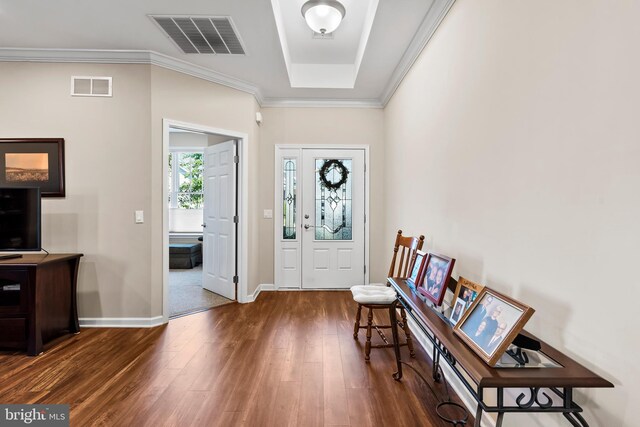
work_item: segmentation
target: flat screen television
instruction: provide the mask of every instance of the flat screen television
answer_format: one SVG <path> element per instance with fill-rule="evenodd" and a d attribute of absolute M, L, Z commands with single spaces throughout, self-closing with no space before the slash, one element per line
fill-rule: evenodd
<path fill-rule="evenodd" d="M 41 251 L 41 200 L 39 188 L 0 188 L 0 252 L 5 251 Z"/>

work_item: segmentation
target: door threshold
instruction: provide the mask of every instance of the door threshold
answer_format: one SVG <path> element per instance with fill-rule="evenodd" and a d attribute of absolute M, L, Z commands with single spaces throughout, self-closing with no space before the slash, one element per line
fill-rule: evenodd
<path fill-rule="evenodd" d="M 169 315 L 169 320 L 174 320 L 183 317 L 199 313 L 205 312 L 211 310 L 228 305 L 233 303 L 237 303 L 236 299 L 231 301 L 223 303 L 222 304 L 211 307 L 196 309 L 193 311 L 186 312 L 184 313 L 180 313 L 170 316 Z"/>

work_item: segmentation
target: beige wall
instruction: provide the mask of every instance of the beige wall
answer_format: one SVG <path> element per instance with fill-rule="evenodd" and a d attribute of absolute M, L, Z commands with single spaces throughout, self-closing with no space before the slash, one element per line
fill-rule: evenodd
<path fill-rule="evenodd" d="M 283 144 L 303 144 L 370 145 L 370 177 L 371 181 L 370 222 L 371 237 L 370 252 L 371 280 L 383 280 L 387 272 L 388 262 L 380 263 L 379 259 L 390 259 L 390 251 L 385 251 L 382 246 L 384 237 L 382 212 L 383 208 L 383 194 L 382 189 L 385 170 L 385 164 L 383 156 L 383 110 L 377 109 L 326 108 L 262 108 L 263 122 L 260 128 L 260 162 L 259 203 L 260 213 L 265 209 L 274 209 L 274 181 L 275 145 Z M 259 246 L 260 250 L 260 283 L 274 284 L 274 219 L 264 219 L 260 216 Z"/>
<path fill-rule="evenodd" d="M 63 137 L 66 141 L 66 198 L 43 200 L 43 246 L 51 252 L 81 252 L 86 254 L 81 263 L 78 293 L 79 316 L 90 318 L 113 317 L 154 317 L 162 314 L 162 214 L 164 206 L 162 199 L 162 118 L 249 134 L 249 198 L 253 207 L 257 198 L 259 135 L 254 115 L 258 108 L 254 96 L 202 80 L 149 65 L 0 63 L 0 121 L 1 137 Z M 70 79 L 72 75 L 113 76 L 113 98 L 70 97 Z M 258 248 L 254 244 L 250 249 L 248 289 L 251 294 L 258 284 Z M 256 241 L 258 230 L 257 215 L 250 209 L 249 241 Z M 134 210 L 145 210 L 145 224 L 134 225 Z"/>
<path fill-rule="evenodd" d="M 142 65 L 113 65 L 0 63 L 0 130 L 2 137 L 65 137 L 66 177 L 66 198 L 43 198 L 43 247 L 52 252 L 81 252 L 86 255 L 81 262 L 78 292 L 79 317 L 147 317 L 151 316 L 149 274 L 151 261 L 149 244 L 151 235 L 150 211 L 151 207 L 150 186 L 151 181 L 150 144 L 150 67 Z M 70 97 L 70 79 L 72 75 L 113 76 L 114 94 L 112 98 Z M 145 224 L 134 225 L 134 210 L 144 210 L 147 215 Z"/>
<path fill-rule="evenodd" d="M 640 288 L 635 270 L 640 247 L 640 120 L 640 49 L 639 1 L 540 1 L 458 0 L 385 109 L 385 161 L 416 172 L 421 187 L 406 186 L 401 174 L 387 174 L 385 228 L 389 231 L 401 226 L 428 234 L 428 248 L 457 258 L 455 273 L 479 281 L 531 305 L 536 311 L 527 328 L 617 385 L 614 390 L 580 391 L 575 398 L 584 406 L 591 426 L 637 425 L 636 405 L 640 398 L 640 373 L 637 362 L 640 344 L 635 328 Z M 545 415 L 538 418 L 506 415 L 504 425 L 564 425 L 562 416 Z"/>

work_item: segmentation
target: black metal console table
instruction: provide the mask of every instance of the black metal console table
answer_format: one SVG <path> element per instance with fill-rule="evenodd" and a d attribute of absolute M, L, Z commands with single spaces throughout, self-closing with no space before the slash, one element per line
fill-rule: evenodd
<path fill-rule="evenodd" d="M 494 368 L 489 366 L 481 359 L 454 334 L 451 326 L 418 297 L 403 278 L 389 278 L 388 282 L 397 293 L 397 299 L 390 313 L 394 343 L 398 343 L 397 319 L 396 308 L 398 304 L 402 305 L 410 316 L 433 344 L 432 358 L 433 362 L 432 378 L 436 381 L 440 381 L 438 366 L 445 361 L 477 403 L 475 418 L 475 426 L 480 427 L 483 412 L 498 413 L 496 427 L 500 427 L 505 413 L 525 412 L 534 413 L 561 413 L 574 427 L 587 427 L 588 423 L 580 413 L 584 410 L 572 400 L 574 388 L 590 388 L 613 387 L 613 384 L 597 375 L 564 354 L 543 342 L 540 351 L 561 366 L 552 368 Z M 506 389 L 529 389 L 528 393 L 520 393 L 513 404 L 505 404 L 505 393 Z M 400 347 L 396 345 L 395 350 L 397 370 L 393 375 L 394 379 L 401 380 L 403 374 Z M 485 391 L 494 389 L 496 394 L 496 404 L 489 404 L 485 402 L 486 395 Z M 557 395 L 561 399 L 552 399 L 549 393 Z M 530 334 L 523 332 L 527 336 L 538 339 Z"/>

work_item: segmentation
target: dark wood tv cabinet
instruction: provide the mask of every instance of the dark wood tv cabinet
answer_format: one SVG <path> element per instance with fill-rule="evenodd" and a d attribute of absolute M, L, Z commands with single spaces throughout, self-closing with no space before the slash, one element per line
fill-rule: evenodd
<path fill-rule="evenodd" d="M 26 349 L 28 355 L 34 356 L 42 353 L 43 343 L 64 334 L 79 332 L 76 293 L 79 261 L 83 254 L 28 254 L 21 258 L 0 260 L 0 349 Z"/>

